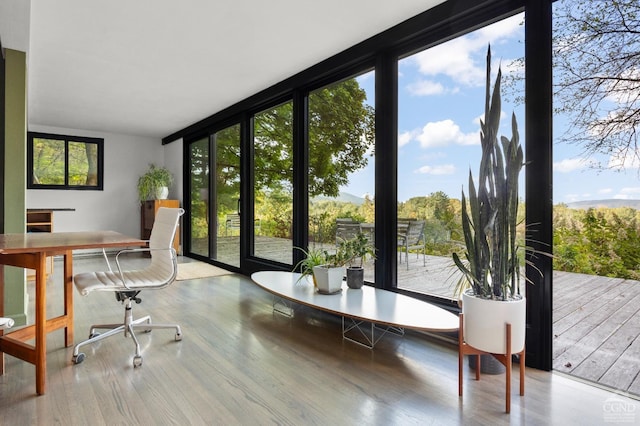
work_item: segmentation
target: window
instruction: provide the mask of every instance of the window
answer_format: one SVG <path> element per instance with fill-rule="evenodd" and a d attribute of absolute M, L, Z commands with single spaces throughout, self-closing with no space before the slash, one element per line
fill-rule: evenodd
<path fill-rule="evenodd" d="M 103 190 L 103 151 L 104 139 L 28 132 L 27 149 L 27 189 L 70 189 Z"/>

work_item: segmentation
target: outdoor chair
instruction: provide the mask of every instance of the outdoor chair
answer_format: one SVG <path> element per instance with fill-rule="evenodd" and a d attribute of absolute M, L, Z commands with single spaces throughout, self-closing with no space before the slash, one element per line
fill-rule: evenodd
<path fill-rule="evenodd" d="M 176 324 L 160 324 L 152 323 L 149 315 L 133 320 L 132 301 L 138 304 L 142 302 L 138 295 L 143 290 L 157 290 L 168 286 L 175 280 L 177 273 L 177 254 L 172 245 L 180 217 L 185 211 L 180 208 L 172 208 L 160 207 L 157 212 L 147 248 L 124 249 L 117 253 L 115 259 L 117 271 L 113 270 L 104 251 L 103 252 L 109 270 L 104 272 L 93 272 L 81 273 L 74 276 L 74 284 L 81 295 L 85 296 L 94 291 L 109 292 L 114 292 L 117 301 L 125 305 L 124 323 L 92 325 L 90 329 L 89 339 L 77 344 L 74 348 L 72 361 L 76 364 L 82 363 L 86 355 L 78 351 L 82 346 L 100 341 L 123 331 L 125 337 L 130 336 L 135 344 L 135 354 L 133 360 L 134 367 L 142 366 L 142 359 L 140 345 L 135 334 L 135 329 L 141 329 L 146 332 L 159 328 L 175 329 L 175 341 L 182 340 L 182 334 L 180 326 Z M 121 268 L 120 256 L 131 253 L 149 253 L 151 258 L 145 268 L 137 270 L 125 270 Z M 109 330 L 101 334 L 96 332 L 99 328 Z"/>
<path fill-rule="evenodd" d="M 240 215 L 236 213 L 237 214 L 228 214 L 226 218 L 225 225 L 225 235 L 228 236 L 230 230 L 239 230 L 240 228 Z"/>
<path fill-rule="evenodd" d="M 349 218 L 346 219 L 342 218 L 337 218 L 336 221 L 336 245 L 341 245 L 345 241 L 355 238 L 360 231 L 360 223 L 356 222 Z"/>
<path fill-rule="evenodd" d="M 424 220 L 412 220 L 402 221 L 398 220 L 398 246 L 400 249 L 400 263 L 402 263 L 402 253 L 404 250 L 407 270 L 409 269 L 408 255 L 410 250 L 418 250 L 415 256 L 419 256 L 420 249 L 423 255 L 423 266 L 426 266 L 426 239 L 424 234 L 425 222 Z"/>

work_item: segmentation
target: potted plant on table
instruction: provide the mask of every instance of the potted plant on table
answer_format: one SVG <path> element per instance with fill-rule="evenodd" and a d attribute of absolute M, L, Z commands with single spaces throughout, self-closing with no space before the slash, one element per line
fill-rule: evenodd
<path fill-rule="evenodd" d="M 306 257 L 295 266 L 294 270 L 300 268 L 301 273 L 301 277 L 312 275 L 315 287 L 320 294 L 335 294 L 341 291 L 343 279 L 345 275 L 345 266 L 348 261 L 348 254 L 345 248 L 338 246 L 335 252 L 330 253 L 326 250 L 318 249 L 310 249 L 307 251 L 298 247 L 299 250 L 303 251 Z"/>
<path fill-rule="evenodd" d="M 317 287 L 317 282 L 315 277 L 313 273 L 313 268 L 316 266 L 323 265 L 327 263 L 327 252 L 323 250 L 319 249 L 313 249 L 305 250 L 299 247 L 294 247 L 303 252 L 306 257 L 295 265 L 294 271 L 299 269 L 301 274 L 300 279 L 309 276 L 313 277 L 314 286 Z"/>
<path fill-rule="evenodd" d="M 325 263 L 321 265 L 317 265 L 313 267 L 313 273 L 319 294 L 332 294 L 339 293 L 342 288 L 343 277 L 345 276 L 345 266 L 348 261 L 348 256 L 347 252 L 342 246 L 338 246 L 334 253 L 329 253 L 328 251 L 324 251 Z"/>
<path fill-rule="evenodd" d="M 151 163 L 150 166 L 146 173 L 139 177 L 137 185 L 138 197 L 141 202 L 152 199 L 166 199 L 168 196 L 168 190 L 173 181 L 173 175 L 166 167 L 159 167 Z"/>
<path fill-rule="evenodd" d="M 348 287 L 354 289 L 360 289 L 364 283 L 364 271 L 363 264 L 370 258 L 375 260 L 375 249 L 369 242 L 368 238 L 362 232 L 358 232 L 353 239 L 346 240 L 341 243 L 341 247 L 345 252 L 348 266 L 346 270 L 346 279 Z"/>

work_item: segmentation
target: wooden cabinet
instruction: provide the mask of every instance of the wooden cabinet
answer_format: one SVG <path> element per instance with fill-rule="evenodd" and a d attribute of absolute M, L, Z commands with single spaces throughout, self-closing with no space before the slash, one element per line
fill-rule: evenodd
<path fill-rule="evenodd" d="M 53 210 L 49 209 L 27 209 L 26 216 L 26 232 L 30 233 L 35 232 L 46 232 L 48 233 L 53 232 Z M 48 257 L 46 262 L 47 266 L 47 275 L 53 273 L 53 257 Z M 35 279 L 35 271 L 31 269 L 27 269 L 27 279 Z"/>
<path fill-rule="evenodd" d="M 179 208 L 179 200 L 149 200 L 141 203 L 141 239 L 145 240 L 149 240 L 157 211 L 160 207 Z M 173 246 L 176 252 L 180 253 L 180 229 L 178 228 L 175 236 Z"/>
<path fill-rule="evenodd" d="M 53 232 L 53 210 L 27 209 L 26 218 L 26 232 Z"/>

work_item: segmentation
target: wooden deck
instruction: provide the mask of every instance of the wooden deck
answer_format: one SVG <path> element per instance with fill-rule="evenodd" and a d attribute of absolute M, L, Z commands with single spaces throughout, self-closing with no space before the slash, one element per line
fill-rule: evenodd
<path fill-rule="evenodd" d="M 636 395 L 640 397 L 640 281 L 604 277 L 555 271 L 553 278 L 553 370 Z M 426 270 L 422 265 L 422 259 L 412 255 L 409 259 L 409 270 L 398 265 L 398 287 L 452 298 L 456 271 L 449 258 L 428 256 Z"/>
<path fill-rule="evenodd" d="M 554 339 L 553 344 L 553 366 L 554 370 L 640 396 L 640 282 L 636 281 L 554 271 L 553 308 Z M 423 293 L 452 298 L 457 271 L 449 257 L 428 256 L 424 267 L 422 257 L 415 254 L 409 255 L 409 269 L 404 262 L 398 265 L 398 287 Z M 268 253 L 268 258 L 290 263 L 291 241 L 257 236 L 256 243 L 260 253 Z M 238 247 L 229 236 L 220 247 L 220 259 L 226 259 L 226 247 Z M 374 282 L 373 262 L 366 264 L 365 279 Z"/>

